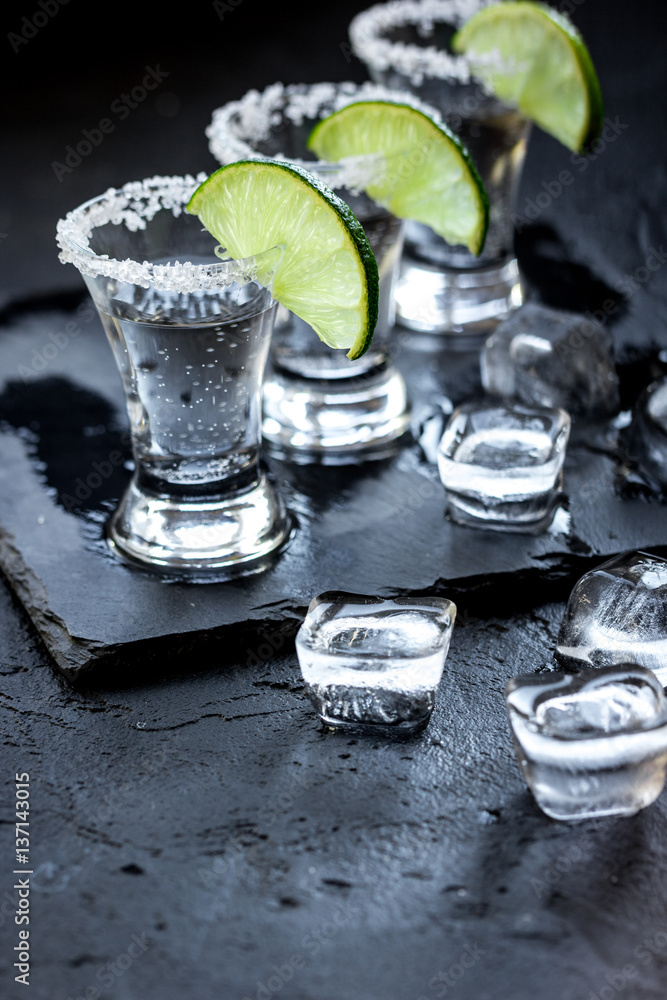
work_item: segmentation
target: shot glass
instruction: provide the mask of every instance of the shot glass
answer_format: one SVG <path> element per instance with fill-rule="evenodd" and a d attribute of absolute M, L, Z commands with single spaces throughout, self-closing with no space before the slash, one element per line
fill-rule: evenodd
<path fill-rule="evenodd" d="M 435 108 L 452 131 L 459 135 L 478 169 L 490 200 L 489 230 L 482 253 L 477 258 L 463 246 L 450 246 L 427 226 L 410 222 L 406 223 L 404 251 L 396 291 L 396 320 L 404 327 L 424 333 L 446 334 L 451 345 L 469 346 L 489 333 L 523 301 L 519 270 L 514 251 L 514 228 L 512 219 L 530 128 L 530 121 L 492 96 L 472 74 L 466 59 L 449 51 L 448 42 L 462 22 L 484 3 L 480 0 L 396 0 L 370 7 L 353 18 L 349 31 L 352 50 L 366 67 L 372 79 L 389 87 L 411 92 Z"/>
<path fill-rule="evenodd" d="M 368 726 L 408 732 L 423 727 L 430 718 L 450 643 L 456 612 L 455 604 L 444 598 L 415 598 L 393 599 L 328 591 L 313 599 L 296 639 L 297 656 L 309 696 L 321 720 L 331 727 Z"/>
<path fill-rule="evenodd" d="M 440 477 L 445 489 L 448 510 L 453 520 L 472 527 L 537 534 L 548 528 L 555 514 L 570 426 L 569 414 L 560 409 L 476 402 L 460 406 L 452 413 L 438 447 L 437 460 Z"/>
<path fill-rule="evenodd" d="M 217 575 L 261 570 L 289 536 L 290 520 L 282 502 L 260 467 L 260 422 L 261 386 L 276 309 L 269 286 L 282 254 L 282 247 L 242 260 L 219 260 L 214 240 L 184 208 L 202 177 L 156 177 L 114 188 L 71 211 L 56 227 L 61 262 L 74 264 L 83 277 L 99 313 L 121 377 L 129 420 L 135 468 L 130 483 L 108 525 L 107 538 L 118 555 L 151 570 L 189 575 L 215 570 Z"/>
<path fill-rule="evenodd" d="M 395 317 L 393 289 L 403 242 L 403 223 L 363 193 L 364 184 L 382 165 L 373 157 L 356 158 L 346 163 L 319 162 L 305 144 L 316 122 L 355 100 L 396 97 L 370 84 L 332 83 L 285 85 L 277 83 L 260 92 L 254 90 L 216 110 L 207 129 L 210 151 L 220 163 L 264 157 L 286 160 L 306 168 L 347 202 L 362 224 L 379 266 L 379 316 L 371 348 L 360 358 L 351 362 L 342 351 L 333 350 L 324 344 L 308 324 L 282 307 L 278 309 L 263 397 L 263 438 L 268 451 L 293 461 L 339 464 L 383 456 L 393 450 L 409 430 L 409 406 L 405 381 L 393 362 L 390 336 Z"/>
<path fill-rule="evenodd" d="M 512 679 L 506 687 L 506 702 L 517 758 L 524 777 L 539 807 L 550 817 L 560 820 L 574 820 L 606 816 L 630 816 L 651 804 L 663 790 L 667 768 L 667 704 L 661 684 L 650 671 L 640 666 L 620 665 L 570 676 L 557 673 Z"/>

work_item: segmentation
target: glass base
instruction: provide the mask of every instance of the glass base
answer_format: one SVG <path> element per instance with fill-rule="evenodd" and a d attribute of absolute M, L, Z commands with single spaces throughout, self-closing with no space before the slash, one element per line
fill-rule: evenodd
<path fill-rule="evenodd" d="M 153 570 L 189 575 L 215 571 L 218 578 L 262 571 L 270 562 L 270 557 L 286 542 L 291 530 L 290 518 L 270 483 L 263 476 L 253 488 L 222 499 L 193 502 L 164 497 L 141 490 L 134 478 L 108 526 L 108 540 L 112 548 L 127 560 Z"/>
<path fill-rule="evenodd" d="M 270 453 L 296 461 L 329 464 L 353 463 L 364 459 L 379 458 L 390 454 L 409 430 L 409 407 L 405 382 L 397 370 L 390 366 L 377 374 L 334 380 L 309 379 L 274 371 L 265 380 L 263 394 L 263 423 L 262 430 L 265 446 Z"/>
<path fill-rule="evenodd" d="M 499 264 L 469 268 L 455 268 L 430 264 L 417 258 L 407 248 L 403 257 L 396 293 L 396 322 L 407 328 L 422 333 L 447 334 L 463 343 L 487 337 L 503 319 L 522 304 L 523 298 L 517 261 L 514 257 Z"/>

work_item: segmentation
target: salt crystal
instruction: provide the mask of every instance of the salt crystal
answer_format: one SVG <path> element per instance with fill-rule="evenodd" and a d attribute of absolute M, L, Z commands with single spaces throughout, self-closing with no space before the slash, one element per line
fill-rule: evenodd
<path fill-rule="evenodd" d="M 349 32 L 352 48 L 356 56 L 374 72 L 381 72 L 390 69 L 401 73 L 417 86 L 427 77 L 467 83 L 471 80 L 471 69 L 465 58 L 432 46 L 423 46 L 390 40 L 385 36 L 394 29 L 409 25 L 415 26 L 422 37 L 428 38 L 435 23 L 445 23 L 457 28 L 480 9 L 490 4 L 494 0 L 394 0 L 388 3 L 377 4 L 355 16 L 350 25 Z"/>
<path fill-rule="evenodd" d="M 443 122 L 436 111 L 413 94 L 395 90 L 373 82 L 358 84 L 346 81 L 341 83 L 292 84 L 275 83 L 262 91 L 250 90 L 240 99 L 215 110 L 206 132 L 211 153 L 221 163 L 225 164 L 248 158 L 256 159 L 263 156 L 262 145 L 279 134 L 286 122 L 298 127 L 307 122 L 314 123 L 349 105 L 363 101 L 385 101 L 393 103 L 406 103 L 428 115 L 444 128 Z M 380 155 L 347 157 L 335 164 L 305 159 L 280 150 L 269 153 L 271 158 L 294 163 L 312 172 L 331 188 L 346 188 L 357 193 L 378 177 L 378 170 L 383 170 L 384 160 Z"/>
<path fill-rule="evenodd" d="M 129 259 L 117 260 L 106 254 L 97 254 L 89 247 L 93 231 L 104 225 L 124 226 L 130 232 L 142 231 L 161 210 L 179 217 L 194 191 L 207 178 L 207 174 L 201 173 L 196 176 L 157 176 L 140 181 L 130 182 L 117 189 L 111 187 L 101 196 L 78 207 L 58 222 L 56 239 L 60 250 L 60 262 L 74 264 L 81 273 L 90 277 L 105 277 L 142 286 L 183 293 L 227 287 L 233 283 L 254 280 L 257 270 L 253 257 L 244 262 L 229 261 L 200 265 L 177 260 L 164 265 Z"/>

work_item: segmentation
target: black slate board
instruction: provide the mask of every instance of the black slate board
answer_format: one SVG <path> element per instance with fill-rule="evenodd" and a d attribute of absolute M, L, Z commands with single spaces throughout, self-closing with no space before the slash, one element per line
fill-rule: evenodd
<path fill-rule="evenodd" d="M 184 654 L 213 655 L 233 628 L 301 619 L 313 595 L 331 589 L 382 594 L 433 592 L 455 597 L 491 588 L 501 595 L 511 574 L 534 578 L 538 587 L 555 580 L 568 587 L 590 562 L 624 549 L 667 544 L 667 510 L 662 504 L 621 496 L 616 487 L 618 471 L 613 433 L 606 427 L 573 441 L 566 460 L 563 507 L 549 532 L 535 537 L 473 530 L 452 524 L 444 515 L 444 492 L 435 467 L 414 440 L 391 458 L 350 467 L 329 468 L 270 461 L 269 471 L 297 520 L 293 538 L 271 570 L 233 582 L 190 584 L 169 581 L 122 563 L 109 552 L 103 536 L 104 524 L 130 475 L 128 466 L 108 462 L 118 450 L 130 458 L 124 403 L 119 379 L 100 325 L 85 299 L 73 309 L 54 308 L 21 314 L 3 329 L 0 345 L 3 377 L 0 386 L 0 563 L 60 669 L 72 679 L 86 669 Z M 477 352 L 446 354 L 440 345 L 397 331 L 394 357 L 406 375 L 414 405 L 415 436 L 448 396 L 456 402 L 479 392 Z"/>

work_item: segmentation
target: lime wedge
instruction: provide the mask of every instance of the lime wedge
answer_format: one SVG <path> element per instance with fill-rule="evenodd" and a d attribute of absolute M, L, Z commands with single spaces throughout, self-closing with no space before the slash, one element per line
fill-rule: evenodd
<path fill-rule="evenodd" d="M 452 245 L 463 244 L 476 254 L 481 253 L 488 226 L 488 200 L 483 184 L 467 151 L 455 135 L 421 111 L 406 104 L 377 100 L 352 103 L 335 112 L 317 124 L 309 136 L 308 145 L 320 159 L 339 161 L 349 157 L 371 154 L 381 154 L 385 162 L 378 165 L 377 177 L 364 188 L 370 196 L 397 217 L 425 223 Z"/>
<path fill-rule="evenodd" d="M 328 346 L 347 350 L 349 359 L 359 358 L 370 345 L 378 314 L 378 271 L 376 261 L 362 227 L 347 205 L 315 177 L 295 165 L 267 160 L 247 160 L 230 164 L 217 170 L 197 188 L 187 206 L 188 213 L 196 215 L 232 258 L 242 259 L 282 244 L 285 250 L 272 284 L 273 298 L 308 323 Z"/>
<path fill-rule="evenodd" d="M 600 85 L 590 56 L 581 36 L 566 17 L 545 5 L 527 0 L 506 0 L 481 9 L 466 22 L 452 39 L 453 51 L 465 54 L 475 75 L 488 85 L 500 100 L 517 108 L 538 125 L 572 150 L 585 152 L 600 133 L 604 112 Z"/>

